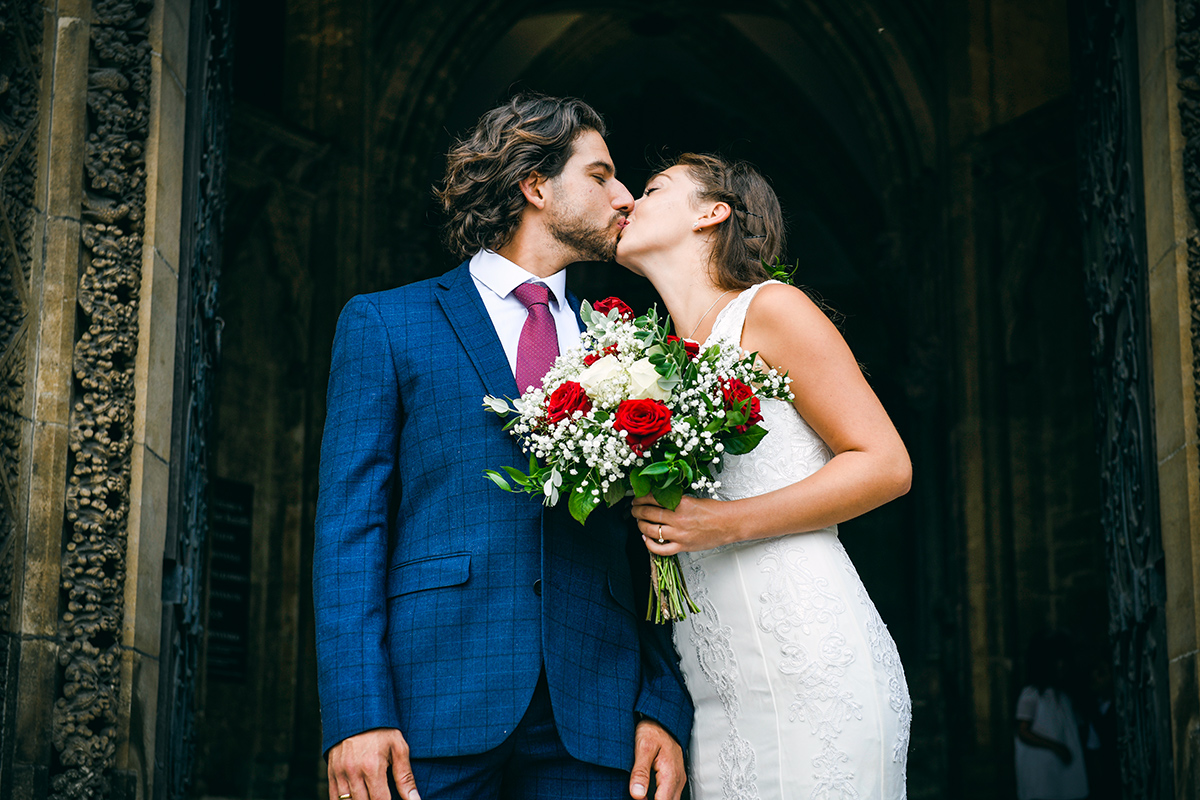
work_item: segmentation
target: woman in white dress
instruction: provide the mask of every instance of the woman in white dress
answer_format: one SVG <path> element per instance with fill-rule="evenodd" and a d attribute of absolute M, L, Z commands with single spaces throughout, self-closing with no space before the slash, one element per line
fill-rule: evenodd
<path fill-rule="evenodd" d="M 903 443 L 836 327 L 801 290 L 770 280 L 761 262 L 771 262 L 782 252 L 783 224 L 777 197 L 765 180 L 748 165 L 689 154 L 651 178 L 623 229 L 616 260 L 655 284 L 681 337 L 757 352 L 767 367 L 791 373 L 795 401 L 766 400 L 760 405 L 766 436 L 752 453 L 725 458 L 714 498 L 685 498 L 674 512 L 639 497 L 633 509 L 649 551 L 662 555 L 679 554 L 692 597 L 702 609 L 674 627 L 674 640 L 696 709 L 689 756 L 690 785 L 693 799 L 848 798 L 891 800 L 904 797 L 911 703 L 897 650 L 838 538 L 837 525 L 906 493 L 912 469 Z"/>

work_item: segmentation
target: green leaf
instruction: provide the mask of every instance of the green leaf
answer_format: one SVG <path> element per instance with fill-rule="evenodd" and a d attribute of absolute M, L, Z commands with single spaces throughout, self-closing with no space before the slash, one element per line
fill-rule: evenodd
<path fill-rule="evenodd" d="M 500 473 L 494 470 L 486 469 L 488 470 L 484 470 L 484 475 L 491 480 L 500 488 L 509 492 L 513 492 L 512 488 Z"/>
<path fill-rule="evenodd" d="M 724 440 L 725 452 L 732 455 L 741 455 L 752 451 L 766 434 L 766 430 L 760 426 L 756 425 L 745 432 L 733 436 L 728 439 Z"/>
<path fill-rule="evenodd" d="M 502 468 L 516 484 L 523 486 L 529 486 L 529 477 L 516 468 L 509 466 L 503 466 Z"/>
<path fill-rule="evenodd" d="M 604 491 L 604 499 L 609 507 L 614 506 L 624 498 L 626 488 L 623 482 L 617 481 L 610 484 L 608 488 Z"/>
<path fill-rule="evenodd" d="M 654 476 L 666 474 L 671 468 L 671 464 L 667 462 L 663 461 L 661 462 L 657 462 L 645 467 L 641 471 L 641 475 L 646 476 Z"/>
<path fill-rule="evenodd" d="M 639 497 L 649 494 L 651 490 L 651 483 L 649 479 L 643 477 L 642 470 L 636 468 L 630 471 L 630 483 L 635 495 Z"/>
<path fill-rule="evenodd" d="M 570 496 L 568 507 L 572 517 L 582 524 L 586 522 L 587 518 L 600 502 L 600 497 L 593 495 L 589 487 L 581 492 L 574 489 L 570 491 Z"/>
<path fill-rule="evenodd" d="M 677 484 L 675 485 L 654 487 L 653 494 L 656 500 L 661 506 L 670 510 L 674 510 L 680 503 L 683 495 L 683 487 Z"/>

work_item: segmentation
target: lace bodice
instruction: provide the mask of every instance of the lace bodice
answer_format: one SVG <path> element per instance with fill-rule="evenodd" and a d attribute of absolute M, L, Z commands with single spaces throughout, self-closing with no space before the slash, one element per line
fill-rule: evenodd
<path fill-rule="evenodd" d="M 902 800 L 905 796 L 905 771 L 912 707 L 897 649 L 838 538 L 836 525 L 821 530 L 738 542 L 703 551 L 681 553 L 680 563 L 699 611 L 673 628 L 681 669 L 696 707 L 690 753 L 689 783 L 694 800 L 797 800 L 801 798 L 858 798 L 862 800 Z M 790 402 L 768 398 L 760 405 L 767 434 L 749 454 L 727 457 L 715 476 L 721 483 L 714 496 L 729 501 L 767 493 L 807 478 L 831 460 L 831 451 Z M 761 284 L 743 292 L 718 314 L 705 346 L 740 347 L 746 314 Z"/>
<path fill-rule="evenodd" d="M 733 500 L 762 494 L 799 481 L 821 468 L 830 460 L 832 453 L 790 402 L 777 399 L 766 399 L 761 402 L 762 425 L 768 432 L 755 449 L 744 455 L 726 457 L 720 474 L 721 486 L 713 495 L 719 499 Z M 730 347 L 740 347 L 746 314 L 753 298 L 762 287 L 779 281 L 767 281 L 745 290 L 722 310 L 714 322 L 712 332 L 704 343 L 705 347 L 718 343 Z"/>

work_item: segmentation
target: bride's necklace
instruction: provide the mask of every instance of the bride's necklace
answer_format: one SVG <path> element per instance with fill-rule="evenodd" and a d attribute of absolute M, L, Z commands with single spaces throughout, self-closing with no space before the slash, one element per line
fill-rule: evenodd
<path fill-rule="evenodd" d="M 718 296 L 704 313 L 699 320 L 691 333 L 687 338 L 694 341 L 693 337 L 703 321 L 719 301 L 722 298 L 732 290 L 727 290 Z"/>

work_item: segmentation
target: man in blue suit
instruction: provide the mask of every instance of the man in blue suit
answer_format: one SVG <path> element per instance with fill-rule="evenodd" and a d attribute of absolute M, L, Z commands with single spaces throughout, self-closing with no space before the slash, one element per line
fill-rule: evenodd
<path fill-rule="evenodd" d="M 664 631 L 640 620 L 630 566 L 647 560 L 640 541 L 614 514 L 598 511 L 581 527 L 563 509 L 546 509 L 533 498 L 501 492 L 483 476 L 483 469 L 526 462 L 518 446 L 481 402 L 486 394 L 515 397 L 580 336 L 576 300 L 565 292 L 564 267 L 571 262 L 610 260 L 633 197 L 616 178 L 599 115 L 582 101 L 522 95 L 483 116 L 472 133 L 453 147 L 439 196 L 448 214 L 447 241 L 467 262 L 438 278 L 350 300 L 336 330 L 321 460 L 314 575 L 319 681 L 331 800 L 382 800 L 393 796 L 389 778 L 401 798 L 644 798 L 656 779 L 655 800 L 678 800 L 684 781 L 682 754 L 690 731 L 692 708 Z"/>

